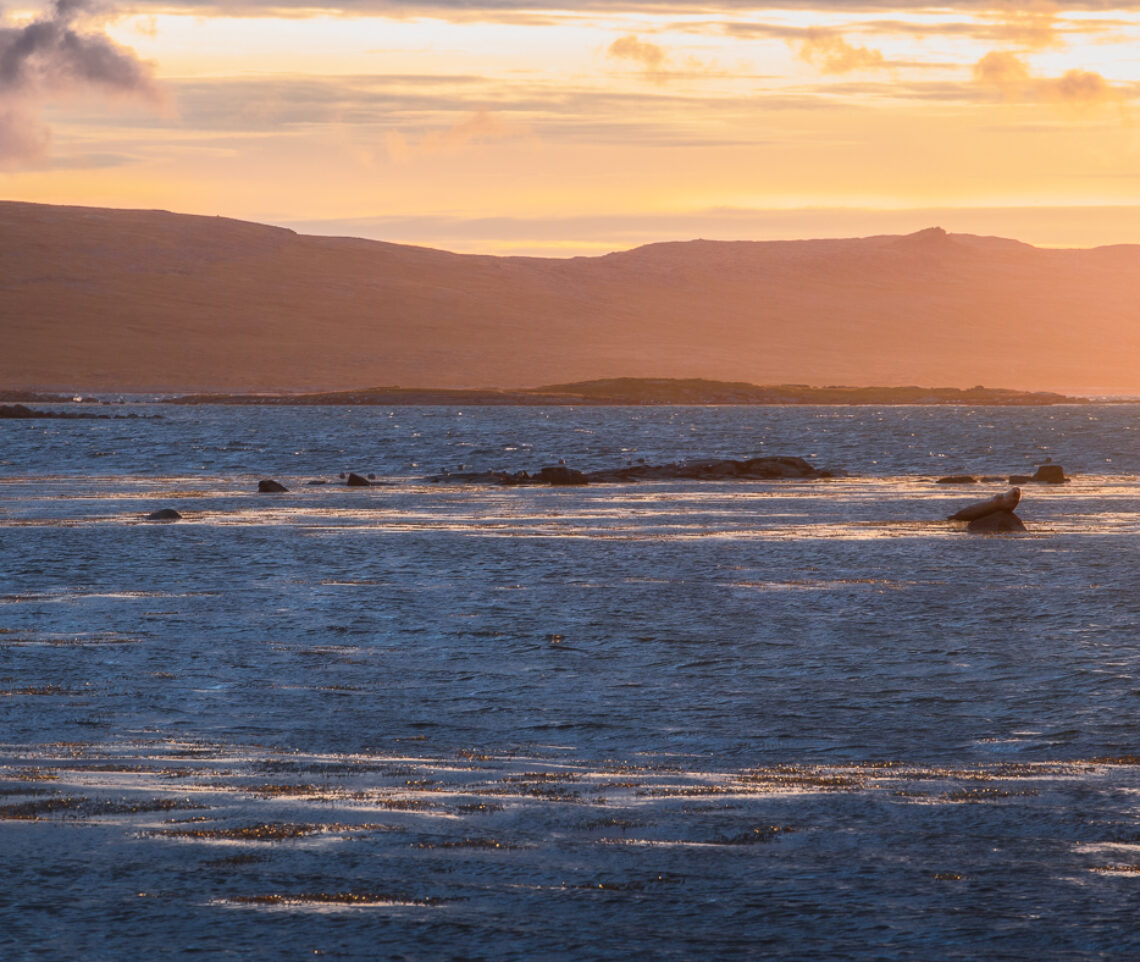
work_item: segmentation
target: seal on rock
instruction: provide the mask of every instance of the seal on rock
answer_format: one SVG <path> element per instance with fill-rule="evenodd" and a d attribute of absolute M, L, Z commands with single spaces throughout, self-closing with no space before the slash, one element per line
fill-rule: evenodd
<path fill-rule="evenodd" d="M 970 505 L 949 516 L 948 520 L 965 521 L 970 522 L 984 517 L 995 512 L 1002 511 L 1012 513 L 1019 503 L 1021 495 L 1020 487 L 1013 487 L 1008 491 L 985 501 Z"/>

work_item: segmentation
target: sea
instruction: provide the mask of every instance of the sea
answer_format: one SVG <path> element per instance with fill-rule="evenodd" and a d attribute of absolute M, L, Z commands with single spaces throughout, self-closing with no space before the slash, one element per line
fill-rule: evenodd
<path fill-rule="evenodd" d="M 1140 954 L 1140 404 L 1032 407 L 279 407 L 163 404 L 139 400 L 57 408 L 136 418 L 0 421 L 0 958 L 7 960 L 301 959 L 404 960 L 1128 960 Z M 468 471 L 579 467 L 792 455 L 840 475 L 823 480 L 650 482 L 567 487 L 461 484 L 427 478 Z M 1023 535 L 973 536 L 947 516 L 1046 462 L 1063 465 L 1069 483 L 1022 485 Z M 345 487 L 345 472 L 376 476 L 372 487 Z M 284 483 L 287 493 L 258 494 L 262 478 Z M 183 517 L 163 524 L 144 517 L 166 507 Z M 958 473 L 987 479 L 974 484 L 935 483 Z"/>

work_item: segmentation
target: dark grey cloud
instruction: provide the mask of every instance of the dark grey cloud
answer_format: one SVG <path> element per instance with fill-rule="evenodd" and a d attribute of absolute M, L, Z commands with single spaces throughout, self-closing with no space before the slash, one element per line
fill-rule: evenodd
<path fill-rule="evenodd" d="M 97 12 L 92 0 L 54 0 L 45 15 L 24 26 L 0 26 L 0 164 L 20 163 L 45 155 L 51 134 L 37 117 L 37 106 L 45 100 L 68 94 L 91 91 L 140 97 L 156 102 L 159 96 L 150 67 L 128 49 L 118 45 L 97 30 L 84 28 L 85 18 Z"/>
<path fill-rule="evenodd" d="M 138 59 L 133 52 L 116 44 L 101 33 L 83 30 L 77 23 L 86 14 L 94 11 L 90 0 L 54 0 L 47 15 L 21 27 L 0 27 L 0 94 L 67 90 L 79 87 L 94 87 L 117 92 L 157 96 L 150 67 Z"/>

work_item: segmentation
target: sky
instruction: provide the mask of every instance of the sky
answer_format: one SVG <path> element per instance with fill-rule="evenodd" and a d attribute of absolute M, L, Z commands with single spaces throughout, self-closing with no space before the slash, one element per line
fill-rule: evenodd
<path fill-rule="evenodd" d="M 1140 242 L 1140 0 L 953 0 L 930 6 L 887 0 L 354 0 L 327 7 L 319 0 L 58 0 L 45 6 L 10 0 L 0 10 L 0 199 L 221 215 L 287 226 L 309 233 L 361 236 L 467 252 L 556 256 L 593 255 L 661 240 L 801 238 L 905 233 L 936 225 L 952 231 L 1010 236 L 1046 247 Z"/>

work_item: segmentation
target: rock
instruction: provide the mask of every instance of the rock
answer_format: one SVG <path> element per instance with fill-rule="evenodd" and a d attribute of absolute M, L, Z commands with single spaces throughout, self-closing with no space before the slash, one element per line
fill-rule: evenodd
<path fill-rule="evenodd" d="M 966 530 L 971 533 L 992 534 L 1000 533 L 1021 532 L 1027 531 L 1024 524 L 1016 514 L 1007 510 L 997 510 L 970 521 Z"/>
<path fill-rule="evenodd" d="M 183 516 L 177 511 L 170 508 L 165 508 L 152 512 L 145 516 L 145 520 L 154 521 L 173 521 L 180 520 Z"/>
<path fill-rule="evenodd" d="M 703 459 L 663 465 L 632 465 L 622 468 L 600 470 L 587 475 L 588 480 L 600 482 L 633 482 L 641 480 L 721 480 L 732 479 L 753 480 L 834 478 L 845 474 L 840 470 L 828 471 L 818 470 L 805 460 L 797 457 L 760 457 L 743 460 L 721 459 Z"/>
<path fill-rule="evenodd" d="M 371 482 L 364 477 L 361 476 L 354 473 L 348 473 L 346 481 L 346 486 L 370 486 Z"/>
<path fill-rule="evenodd" d="M 1021 493 L 1019 488 L 1014 487 L 1007 492 L 990 499 L 970 505 L 949 516 L 949 520 L 966 521 L 973 521 L 999 511 L 1011 513 L 1016 507 L 1019 502 Z"/>
<path fill-rule="evenodd" d="M 327 481 L 322 479 L 312 480 L 306 482 L 306 486 L 314 486 L 323 485 L 328 483 Z"/>
<path fill-rule="evenodd" d="M 1016 484 L 1039 483 L 1058 484 L 1068 483 L 1070 479 L 1066 477 L 1062 466 L 1050 463 L 1039 465 L 1033 475 L 1013 475 L 1009 477 L 1009 484 Z"/>
<path fill-rule="evenodd" d="M 744 473 L 748 473 L 745 462 L 728 459 L 715 459 L 713 460 L 700 460 L 684 462 L 676 467 L 676 476 L 681 478 L 701 480 L 717 480 L 739 476 Z"/>
<path fill-rule="evenodd" d="M 588 480 L 585 474 L 580 471 L 560 465 L 542 468 L 537 477 L 538 481 L 552 485 L 559 486 L 586 485 Z"/>
<path fill-rule="evenodd" d="M 51 411 L 28 408 L 25 404 L 11 404 L 9 405 L 0 405 L 0 419 L 27 419 L 31 418 L 54 419 L 98 419 L 102 420 L 117 419 L 139 419 L 139 415 L 133 412 L 127 415 L 110 415 L 87 412 L 63 411 Z M 144 415 L 150 419 L 161 419 L 163 415 Z"/>
<path fill-rule="evenodd" d="M 935 483 L 942 484 L 971 484 L 978 483 L 976 477 L 965 475 L 955 475 L 953 476 L 948 476 L 937 479 Z"/>
<path fill-rule="evenodd" d="M 279 493 L 288 492 L 287 488 L 278 482 L 272 479 L 263 479 L 258 482 L 258 493 Z"/>
<path fill-rule="evenodd" d="M 1053 464 L 1049 463 L 1038 466 L 1036 471 L 1031 480 L 1039 483 L 1060 484 L 1066 483 L 1069 479 L 1065 475 L 1062 465 Z"/>
<path fill-rule="evenodd" d="M 0 405 L 0 418 L 17 419 L 33 418 L 43 416 L 47 416 L 46 413 L 36 412 L 22 404 L 14 404 L 10 405 Z"/>
<path fill-rule="evenodd" d="M 823 474 L 801 457 L 760 457 L 743 461 L 738 475 L 743 477 L 767 479 L 784 478 L 816 478 Z M 827 472 L 827 476 L 837 476 L 836 472 Z"/>
<path fill-rule="evenodd" d="M 516 475 L 511 475 L 500 472 L 490 471 L 464 472 L 448 473 L 430 476 L 424 479 L 431 483 L 458 484 L 493 484 L 500 483 L 505 484 L 529 482 L 529 478 L 524 471 Z"/>
<path fill-rule="evenodd" d="M 640 481 L 681 480 L 720 480 L 823 479 L 846 476 L 844 470 L 818 470 L 804 459 L 795 457 L 761 457 L 741 461 L 729 459 L 705 459 L 658 465 L 640 463 L 586 473 L 561 465 L 545 467 L 533 475 L 523 471 L 513 473 L 494 471 L 446 473 L 427 477 L 426 481 L 433 483 L 495 483 L 505 485 L 547 484 L 556 485 L 582 485 L 590 483 L 632 483 Z"/>

